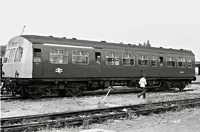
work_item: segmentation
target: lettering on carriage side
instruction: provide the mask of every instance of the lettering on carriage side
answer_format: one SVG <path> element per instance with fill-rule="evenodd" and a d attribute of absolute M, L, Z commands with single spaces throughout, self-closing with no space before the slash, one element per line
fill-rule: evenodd
<path fill-rule="evenodd" d="M 58 68 L 55 69 L 55 72 L 59 73 L 59 74 L 63 72 L 63 69 L 62 69 L 58 67 Z"/>
<path fill-rule="evenodd" d="M 185 71 L 180 71 L 178 72 L 183 74 L 184 72 Z"/>

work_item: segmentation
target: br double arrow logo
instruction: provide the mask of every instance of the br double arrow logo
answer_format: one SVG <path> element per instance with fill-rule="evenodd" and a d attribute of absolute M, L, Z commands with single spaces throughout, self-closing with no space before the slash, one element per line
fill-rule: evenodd
<path fill-rule="evenodd" d="M 59 74 L 63 72 L 63 69 L 62 69 L 58 67 L 58 68 L 55 69 L 55 72 L 59 73 Z"/>

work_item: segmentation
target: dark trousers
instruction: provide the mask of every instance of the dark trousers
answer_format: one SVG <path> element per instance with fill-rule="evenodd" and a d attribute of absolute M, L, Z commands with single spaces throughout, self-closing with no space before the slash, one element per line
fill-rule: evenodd
<path fill-rule="evenodd" d="M 147 89 L 144 87 L 140 87 L 142 88 L 142 92 L 136 96 L 139 98 L 142 94 L 143 95 L 143 99 L 146 99 L 146 93 Z"/>

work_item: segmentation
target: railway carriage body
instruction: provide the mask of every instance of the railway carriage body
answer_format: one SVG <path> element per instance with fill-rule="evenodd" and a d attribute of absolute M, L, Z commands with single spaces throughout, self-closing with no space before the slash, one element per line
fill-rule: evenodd
<path fill-rule="evenodd" d="M 160 48 L 158 48 L 143 46 L 130 45 L 101 42 L 81 40 L 61 38 L 50 37 L 31 35 L 23 35 L 12 38 L 8 43 L 3 64 L 3 80 L 10 80 L 6 83 L 15 93 L 19 92 L 23 97 L 33 95 L 33 98 L 45 93 L 50 93 L 53 91 L 57 91 L 60 95 L 64 95 L 67 93 L 73 96 L 80 94 L 84 90 L 92 90 L 104 88 L 111 86 L 121 85 L 124 86 L 137 87 L 137 82 L 143 73 L 147 78 L 149 88 L 162 87 L 166 89 L 175 86 L 183 88 L 195 78 L 195 71 L 194 67 L 195 59 L 194 55 L 191 51 Z"/>

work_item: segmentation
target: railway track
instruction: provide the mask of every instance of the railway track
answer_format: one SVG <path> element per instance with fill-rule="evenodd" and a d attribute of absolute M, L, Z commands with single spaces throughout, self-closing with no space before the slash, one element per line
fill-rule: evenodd
<path fill-rule="evenodd" d="M 7 96 L 2 96 L 1 95 L 0 100 L 13 100 L 22 99 L 19 97 Z"/>
<path fill-rule="evenodd" d="M 200 82 L 193 82 L 190 84 L 200 84 Z"/>
<path fill-rule="evenodd" d="M 79 126 L 81 125 L 86 126 L 92 123 L 96 123 L 100 122 L 100 123 L 109 119 L 124 118 L 131 118 L 135 116 L 142 115 L 147 115 L 151 113 L 158 113 L 172 110 L 176 110 L 185 107 L 183 108 L 190 107 L 195 107 L 200 106 L 200 98 L 195 98 L 197 99 L 190 99 L 171 101 L 165 102 L 161 102 L 146 104 L 133 105 L 116 107 L 86 110 L 82 111 L 66 112 L 53 113 L 36 115 L 25 116 L 15 117 L 5 118 L 1 118 L 1 132 L 18 131 L 32 130 L 31 131 L 37 130 L 41 128 L 51 127 L 56 127 L 75 126 Z"/>

